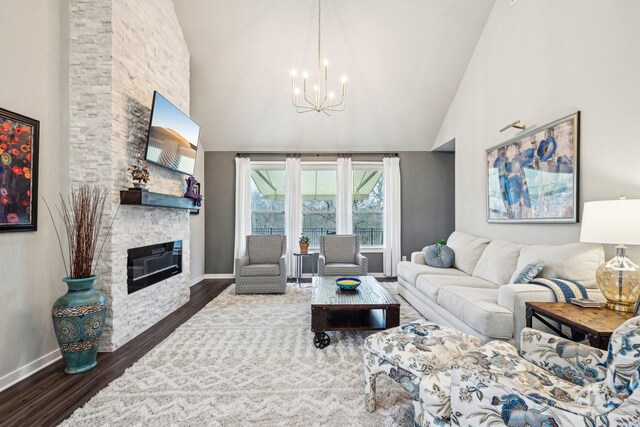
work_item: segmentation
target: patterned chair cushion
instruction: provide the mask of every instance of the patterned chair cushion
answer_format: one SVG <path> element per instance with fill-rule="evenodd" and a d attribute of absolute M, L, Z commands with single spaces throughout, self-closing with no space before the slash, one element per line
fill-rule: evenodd
<path fill-rule="evenodd" d="M 496 340 L 486 344 L 477 350 L 467 353 L 455 361 L 455 365 L 473 370 L 488 372 L 500 376 L 500 381 L 508 387 L 514 389 L 545 394 L 560 401 L 573 402 L 581 390 L 581 386 L 555 376 L 551 373 L 520 356 L 517 349 L 512 345 L 505 342 Z"/>
<path fill-rule="evenodd" d="M 326 264 L 335 263 L 354 263 L 355 261 L 357 249 L 356 236 L 350 235 L 329 235 L 323 236 L 324 244 L 324 253 Z"/>
<path fill-rule="evenodd" d="M 247 250 L 251 264 L 278 264 L 279 260 L 282 255 L 282 245 L 284 236 L 277 235 L 257 236 L 252 235 L 247 237 Z"/>
<path fill-rule="evenodd" d="M 325 265 L 324 270 L 324 274 L 327 276 L 347 276 L 352 275 L 357 276 L 362 274 L 362 267 L 357 264 L 347 263 L 333 263 Z"/>
<path fill-rule="evenodd" d="M 249 264 L 251 265 L 241 267 L 240 276 L 280 276 L 280 269 L 278 264 Z"/>
<path fill-rule="evenodd" d="M 423 318 L 370 336 L 365 341 L 365 350 L 417 375 L 422 375 L 430 373 L 457 358 L 463 354 L 480 346 L 480 339 L 450 328 L 440 326 Z"/>

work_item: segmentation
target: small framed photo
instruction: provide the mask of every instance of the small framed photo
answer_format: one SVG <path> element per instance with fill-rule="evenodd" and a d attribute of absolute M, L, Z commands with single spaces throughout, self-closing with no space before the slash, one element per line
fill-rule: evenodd
<path fill-rule="evenodd" d="M 0 108 L 0 232 L 37 231 L 38 166 L 39 121 L 4 109 Z"/>
<path fill-rule="evenodd" d="M 201 185 L 198 181 L 198 183 L 196 183 L 194 187 L 196 194 L 200 195 L 201 193 Z M 200 211 L 200 209 L 193 209 L 189 211 L 191 215 L 199 215 Z"/>

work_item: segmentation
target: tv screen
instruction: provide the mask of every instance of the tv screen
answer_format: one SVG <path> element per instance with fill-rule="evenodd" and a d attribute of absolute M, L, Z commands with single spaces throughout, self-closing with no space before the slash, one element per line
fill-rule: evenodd
<path fill-rule="evenodd" d="M 190 175 L 194 172 L 200 128 L 197 124 L 159 93 L 155 90 L 148 135 L 146 157 L 147 161 Z"/>

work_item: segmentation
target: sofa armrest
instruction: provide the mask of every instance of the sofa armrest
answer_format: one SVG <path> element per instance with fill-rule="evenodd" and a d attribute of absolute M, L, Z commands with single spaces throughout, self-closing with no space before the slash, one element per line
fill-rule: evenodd
<path fill-rule="evenodd" d="M 325 256 L 321 254 L 318 257 L 318 275 L 320 276 L 324 276 L 324 269 L 326 261 Z"/>
<path fill-rule="evenodd" d="M 520 348 L 521 331 L 526 327 L 526 302 L 556 302 L 555 296 L 551 290 L 542 286 L 530 284 L 509 284 L 498 287 L 498 305 L 510 310 L 513 314 L 514 324 L 514 335 L 513 337 L 517 347 Z M 597 289 L 586 289 L 590 298 L 599 301 L 602 299 L 602 293 Z M 535 329 L 551 332 L 547 327 L 538 322 L 534 319 Z"/>
<path fill-rule="evenodd" d="M 606 375 L 606 363 L 607 355 L 604 351 L 568 340 L 540 331 L 529 328 L 522 329 L 520 344 L 520 352 L 523 357 L 538 366 L 554 375 L 564 378 L 578 385 L 584 386 L 596 382 L 603 381 Z"/>
<path fill-rule="evenodd" d="M 238 276 L 240 275 L 240 269 L 245 266 L 249 265 L 250 261 L 249 256 L 245 254 L 244 256 L 235 259 L 235 275 Z"/>
<path fill-rule="evenodd" d="M 361 266 L 362 271 L 362 275 L 366 275 L 368 271 L 368 258 L 365 256 L 361 254 L 357 254 L 356 259 L 356 263 Z"/>
<path fill-rule="evenodd" d="M 411 255 L 411 262 L 414 263 L 423 265 L 427 265 L 426 264 L 424 257 L 424 253 L 420 251 L 418 252 L 413 252 Z"/>

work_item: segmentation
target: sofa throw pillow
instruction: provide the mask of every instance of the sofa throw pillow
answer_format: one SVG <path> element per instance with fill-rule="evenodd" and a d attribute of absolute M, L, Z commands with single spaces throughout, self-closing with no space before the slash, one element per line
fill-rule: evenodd
<path fill-rule="evenodd" d="M 515 276 L 513 283 L 518 284 L 525 284 L 531 282 L 540 272 L 544 267 L 544 263 L 540 260 L 536 260 L 524 266 Z"/>
<path fill-rule="evenodd" d="M 429 266 L 437 268 L 450 268 L 453 264 L 455 259 L 455 255 L 453 250 L 448 246 L 437 243 L 430 246 L 425 247 L 423 250 L 425 261 L 425 263 Z"/>

